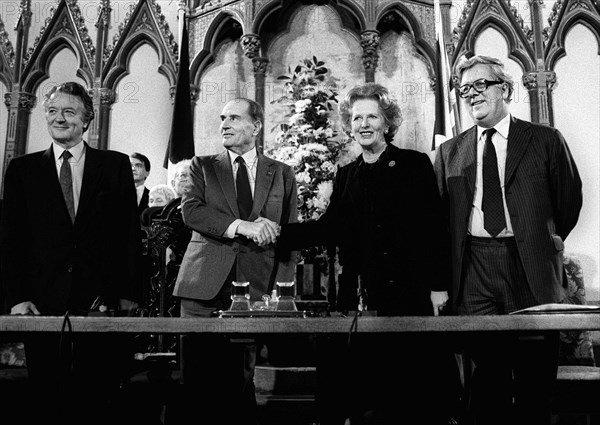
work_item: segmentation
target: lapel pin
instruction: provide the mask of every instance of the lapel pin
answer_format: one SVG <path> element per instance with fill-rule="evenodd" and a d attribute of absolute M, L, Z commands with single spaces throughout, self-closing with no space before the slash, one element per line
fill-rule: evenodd
<path fill-rule="evenodd" d="M 393 167 L 397 164 L 396 163 L 393 159 L 392 161 L 390 161 L 388 165 L 390 166 L 388 167 Z"/>

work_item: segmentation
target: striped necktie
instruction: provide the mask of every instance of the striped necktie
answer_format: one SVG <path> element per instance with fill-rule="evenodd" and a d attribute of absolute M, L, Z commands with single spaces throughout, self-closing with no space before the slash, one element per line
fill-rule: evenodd
<path fill-rule="evenodd" d="M 496 237 L 506 226 L 505 212 L 499 175 L 497 157 L 495 148 L 492 142 L 492 136 L 497 131 L 493 128 L 485 130 L 486 138 L 483 155 L 483 189 L 482 210 L 484 214 L 484 228 L 492 237 Z"/>

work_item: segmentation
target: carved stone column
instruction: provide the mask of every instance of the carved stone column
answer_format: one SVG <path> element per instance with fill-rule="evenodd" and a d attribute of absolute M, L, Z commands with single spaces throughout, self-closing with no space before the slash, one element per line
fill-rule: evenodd
<path fill-rule="evenodd" d="M 96 115 L 88 130 L 88 142 L 92 147 L 104 150 L 108 149 L 108 143 L 110 123 L 110 113 L 112 106 L 116 100 L 116 93 L 113 89 L 99 87 L 93 89 L 92 94 L 94 109 Z"/>
<path fill-rule="evenodd" d="M 380 43 L 380 33 L 376 30 L 366 30 L 361 33 L 361 46 L 363 50 L 362 58 L 363 66 L 365 70 L 365 82 L 374 82 L 375 71 L 377 67 L 379 58 L 378 51 Z"/>
<path fill-rule="evenodd" d="M 5 94 L 4 102 L 8 110 L 8 117 L 3 171 L 5 171 L 12 158 L 24 155 L 28 137 L 29 121 L 31 110 L 35 107 L 36 101 L 36 96 L 30 93 L 22 92 L 18 90 Z"/>
<path fill-rule="evenodd" d="M 28 44 L 28 37 L 30 29 L 32 13 L 31 8 L 31 0 L 21 0 L 19 7 L 19 16 L 16 27 L 17 35 L 17 39 L 15 55 L 14 73 L 15 81 L 19 81 L 21 74 L 23 61 L 26 55 Z"/>
<path fill-rule="evenodd" d="M 551 103 L 551 92 L 556 82 L 556 73 L 553 71 L 534 71 L 523 74 L 523 83 L 529 92 L 531 107 L 531 118 L 533 122 L 549 125 L 553 125 L 553 115 L 550 107 Z"/>
<path fill-rule="evenodd" d="M 268 58 L 260 56 L 261 44 L 261 40 L 258 35 L 249 33 L 242 35 L 240 41 L 246 57 L 252 60 L 255 79 L 255 101 L 261 105 L 264 109 L 265 99 L 265 76 L 267 68 L 269 62 Z M 260 153 L 263 151 L 264 141 L 264 130 L 259 134 L 259 138 L 257 141 L 257 149 Z"/>
<path fill-rule="evenodd" d="M 100 4 L 98 7 L 98 20 L 95 25 L 97 29 L 96 49 L 95 60 L 95 70 L 94 68 L 95 78 L 100 78 L 103 70 L 103 60 L 107 43 L 110 24 L 110 16 L 112 9 L 111 9 L 109 0 L 101 0 Z"/>
<path fill-rule="evenodd" d="M 535 71 L 528 72 L 523 75 L 523 82 L 529 93 L 530 99 L 531 117 L 531 121 L 553 126 L 552 98 L 551 93 L 552 89 L 556 82 L 556 75 L 554 71 L 545 70 L 544 61 L 543 28 L 543 18 L 541 4 L 543 0 L 529 0 L 529 4 L 531 12 L 531 17 L 533 37 L 533 43 L 536 59 Z"/>

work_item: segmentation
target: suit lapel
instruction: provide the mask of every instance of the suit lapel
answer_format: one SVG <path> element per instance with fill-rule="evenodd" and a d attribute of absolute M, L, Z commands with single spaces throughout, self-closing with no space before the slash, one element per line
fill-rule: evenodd
<path fill-rule="evenodd" d="M 101 175 L 101 165 L 99 156 L 99 152 L 85 143 L 85 160 L 83 176 L 79 202 L 75 219 L 75 224 L 86 214 L 87 210 L 93 206 L 94 194 L 98 192 L 94 190 Z"/>
<path fill-rule="evenodd" d="M 476 176 L 477 170 L 477 128 L 475 125 L 464 135 L 457 148 L 458 149 L 457 158 L 462 158 L 461 167 L 463 171 L 462 174 L 466 177 L 470 191 L 471 199 L 475 191 Z"/>
<path fill-rule="evenodd" d="M 57 206 L 56 210 L 63 210 L 63 219 L 69 223 L 71 223 L 71 219 L 65 202 L 59 180 L 59 177 L 56 168 L 56 164 L 53 149 L 53 144 L 42 154 L 42 170 L 44 178 L 42 180 L 41 184 L 46 186 L 49 191 L 49 198 L 54 202 L 56 202 Z"/>
<path fill-rule="evenodd" d="M 509 130 L 507 149 L 507 154 L 505 168 L 505 186 L 508 185 L 531 140 L 531 136 L 529 130 L 529 126 L 525 122 L 512 117 Z"/>
<path fill-rule="evenodd" d="M 253 207 L 250 219 L 254 219 L 258 217 L 261 210 L 266 200 L 269 193 L 274 176 L 274 171 L 273 162 L 268 158 L 261 154 L 258 154 L 257 165 L 256 179 L 255 183 Z"/>
<path fill-rule="evenodd" d="M 233 178 L 231 163 L 227 151 L 225 151 L 217 156 L 215 159 L 215 170 L 217 178 L 221 186 L 222 191 L 228 204 L 237 217 L 239 217 L 239 210 L 237 204 L 237 198 L 235 188 L 235 182 Z"/>

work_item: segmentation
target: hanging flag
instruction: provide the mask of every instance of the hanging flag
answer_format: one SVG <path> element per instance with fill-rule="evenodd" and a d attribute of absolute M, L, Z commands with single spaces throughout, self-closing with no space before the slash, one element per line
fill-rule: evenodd
<path fill-rule="evenodd" d="M 437 55 L 436 78 L 436 109 L 434 129 L 434 136 L 432 142 L 432 152 L 442 143 L 448 139 L 460 133 L 459 127 L 458 112 L 455 91 L 452 86 L 451 81 L 451 70 L 445 44 L 440 5 L 438 0 L 434 0 L 434 7 L 436 23 L 436 47 Z"/>
<path fill-rule="evenodd" d="M 174 105 L 170 136 L 167 149 L 164 160 L 163 167 L 168 169 L 170 164 L 174 164 L 184 159 L 191 159 L 195 154 L 193 131 L 193 120 L 191 104 L 190 84 L 189 67 L 190 69 L 189 50 L 189 41 L 185 18 L 183 18 L 183 26 L 180 47 L 178 71 L 174 100 Z"/>

